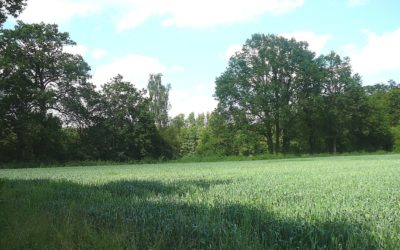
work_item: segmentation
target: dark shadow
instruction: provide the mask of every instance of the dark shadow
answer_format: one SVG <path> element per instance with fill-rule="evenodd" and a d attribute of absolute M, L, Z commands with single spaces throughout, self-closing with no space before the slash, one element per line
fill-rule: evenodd
<path fill-rule="evenodd" d="M 10 230 L 24 230 L 24 224 L 18 220 L 19 213 L 27 213 L 32 210 L 32 216 L 43 214 L 55 219 L 45 222 L 56 225 L 46 225 L 52 228 L 47 234 L 58 233 L 58 238 L 55 236 L 40 244 L 38 248 L 60 247 L 59 242 L 51 244 L 47 241 L 57 241 L 61 236 L 57 220 L 69 222 L 69 216 L 75 218 L 78 222 L 96 229 L 98 233 L 105 232 L 118 238 L 117 248 L 128 249 L 277 249 L 356 249 L 368 249 L 381 247 L 364 225 L 340 221 L 316 221 L 311 223 L 297 219 L 287 219 L 277 215 L 263 207 L 249 207 L 237 204 L 227 204 L 219 203 L 206 205 L 200 200 L 187 203 L 177 198 L 200 189 L 205 191 L 215 185 L 229 184 L 229 181 L 216 180 L 212 181 L 203 180 L 197 181 L 172 181 L 168 184 L 155 181 L 119 181 L 97 186 L 87 186 L 65 181 L 60 182 L 45 180 L 0 180 L 0 248 L 6 249 Z M 79 235 L 83 227 L 72 229 L 71 237 L 78 237 L 72 248 L 91 248 L 95 245 L 85 245 L 85 238 L 79 244 Z M 30 247 L 34 243 L 22 245 Z"/>

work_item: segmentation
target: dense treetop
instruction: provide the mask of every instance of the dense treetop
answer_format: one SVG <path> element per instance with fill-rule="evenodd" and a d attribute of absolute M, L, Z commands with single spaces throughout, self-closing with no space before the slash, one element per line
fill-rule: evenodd
<path fill-rule="evenodd" d="M 22 12 L 26 5 L 26 0 L 0 0 L 0 27 L 1 27 L 3 23 L 7 20 L 7 16 L 11 16 L 16 17 Z"/>

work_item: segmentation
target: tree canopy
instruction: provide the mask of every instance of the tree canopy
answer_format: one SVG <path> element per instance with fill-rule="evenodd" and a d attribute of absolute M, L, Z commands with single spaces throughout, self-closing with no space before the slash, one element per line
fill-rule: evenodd
<path fill-rule="evenodd" d="M 242 50 L 230 59 L 228 68 L 216 81 L 216 96 L 219 103 L 219 109 L 224 112 L 228 112 L 237 121 L 241 119 L 251 124 L 266 138 L 270 152 L 287 152 L 290 141 L 290 124 L 293 119 L 293 109 L 298 101 L 297 94 L 299 87 L 303 85 L 307 79 L 313 66 L 314 54 L 308 50 L 306 43 L 287 39 L 273 35 L 266 35 L 256 34 L 245 43 Z"/>
<path fill-rule="evenodd" d="M 244 45 L 241 51 L 232 57 L 226 70 L 216 80 L 216 89 L 215 94 L 218 101 L 218 111 L 227 115 L 227 121 L 237 128 L 245 128 L 256 132 L 266 140 L 269 153 L 303 151 L 307 148 L 310 153 L 328 151 L 336 153 L 339 147 L 340 151 L 359 150 L 368 147 L 378 149 L 390 149 L 386 139 L 389 132 L 388 127 L 381 131 L 381 142 L 367 143 L 372 137 L 377 137 L 372 133 L 365 133 L 373 129 L 366 119 L 372 108 L 368 105 L 366 93 L 362 87 L 360 76 L 352 72 L 349 58 L 342 58 L 334 52 L 316 58 L 314 53 L 308 50 L 307 43 L 272 35 L 255 34 Z"/>
<path fill-rule="evenodd" d="M 162 74 L 150 74 L 147 90 L 138 88 L 119 74 L 97 89 L 90 81 L 90 67 L 81 56 L 67 53 L 65 48 L 76 45 L 67 32 L 60 32 L 57 25 L 45 24 L 26 24 L 18 21 L 14 29 L 0 29 L 0 162 L 20 161 L 51 162 L 86 160 L 103 160 L 122 161 L 178 158 L 182 157 L 272 154 L 330 153 L 359 151 L 400 150 L 400 85 L 392 80 L 387 84 L 377 84 L 373 86 L 362 86 L 362 77 L 353 72 L 350 59 L 333 52 L 318 56 L 308 49 L 307 43 L 272 35 L 256 34 L 246 41 L 241 50 L 232 56 L 226 69 L 216 80 L 215 97 L 219 103 L 217 109 L 207 114 L 181 114 L 169 118 L 171 84 L 162 84 Z"/>
<path fill-rule="evenodd" d="M 1 27 L 3 23 L 7 20 L 7 16 L 11 16 L 16 17 L 22 12 L 26 5 L 26 0 L 0 0 L 0 27 Z"/>
<path fill-rule="evenodd" d="M 150 111 L 154 116 L 155 121 L 158 128 L 165 128 L 168 124 L 168 110 L 170 109 L 169 98 L 169 92 L 171 88 L 170 84 L 164 85 L 162 83 L 162 74 L 158 73 L 159 74 L 150 74 L 150 76 L 147 88 L 149 94 L 150 104 Z"/>

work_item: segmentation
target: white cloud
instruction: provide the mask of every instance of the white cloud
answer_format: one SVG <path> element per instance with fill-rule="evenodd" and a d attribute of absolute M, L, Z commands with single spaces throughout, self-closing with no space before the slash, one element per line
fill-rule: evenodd
<path fill-rule="evenodd" d="M 297 40 L 298 41 L 304 41 L 308 42 L 309 46 L 309 49 L 317 53 L 318 54 L 320 54 L 322 50 L 325 46 L 327 42 L 331 39 L 332 36 L 327 34 L 323 35 L 318 35 L 312 32 L 308 31 L 298 31 L 290 33 L 285 33 L 279 34 L 282 36 L 289 39 L 293 38 Z"/>
<path fill-rule="evenodd" d="M 73 54 L 78 54 L 84 57 L 85 56 L 88 54 L 90 54 L 93 58 L 97 60 L 105 56 L 108 53 L 104 50 L 99 48 L 92 49 L 94 50 L 89 50 L 86 46 L 82 45 L 75 45 L 71 46 L 64 46 L 62 51 Z"/>
<path fill-rule="evenodd" d="M 82 56 L 82 57 L 85 56 L 88 51 L 88 48 L 86 46 L 82 45 L 74 45 L 72 46 L 67 46 L 63 47 L 63 51 L 72 54 L 78 54 Z"/>
<path fill-rule="evenodd" d="M 41 21 L 53 23 L 58 23 L 67 21 L 76 16 L 84 16 L 96 13 L 107 12 L 112 15 L 117 16 L 116 20 L 117 30 L 122 31 L 127 29 L 134 28 L 153 17 L 160 17 L 162 26 L 172 26 L 198 28 L 208 27 L 220 24 L 228 24 L 253 20 L 267 13 L 274 15 L 279 15 L 290 11 L 303 5 L 304 0 L 204 0 L 200 1 L 190 0 L 122 0 L 115 0 L 113 1 L 103 0 L 30 0 L 26 9 L 20 17 L 20 19 L 30 22 L 37 22 Z"/>
<path fill-rule="evenodd" d="M 96 48 L 92 50 L 91 53 L 92 57 L 97 60 L 100 59 L 106 55 L 107 53 L 106 51 L 100 48 Z"/>
<path fill-rule="evenodd" d="M 56 23 L 64 22 L 75 16 L 83 16 L 99 11 L 98 7 L 90 1 L 59 0 L 28 0 L 26 8 L 19 17 L 19 19 L 28 22 L 35 22 Z"/>
<path fill-rule="evenodd" d="M 224 24 L 247 21 L 252 20 L 266 13 L 277 15 L 282 14 L 303 5 L 303 0 L 238 0 L 234 1 L 230 0 L 221 0 L 217 1 L 213 0 L 194 1 L 182 0 L 171 1 L 165 10 L 159 10 L 159 13 L 164 12 L 168 17 L 162 21 L 162 25 L 167 26 L 174 25 L 180 27 L 191 27 L 198 28 L 209 27 L 218 24 Z"/>
<path fill-rule="evenodd" d="M 184 90 L 172 89 L 170 93 L 171 108 L 170 113 L 171 116 L 175 116 L 182 113 L 184 114 L 188 114 L 192 112 L 196 114 L 200 113 L 204 113 L 213 111 L 217 107 L 217 102 L 212 96 L 210 89 L 205 89 L 201 86 L 197 86 L 190 91 Z"/>
<path fill-rule="evenodd" d="M 96 86 L 100 86 L 109 81 L 113 77 L 120 73 L 124 78 L 124 80 L 129 81 L 139 88 L 146 88 L 150 72 L 151 73 L 162 73 L 166 75 L 184 70 L 181 66 L 175 65 L 169 67 L 162 64 L 159 59 L 152 57 L 130 54 L 123 57 L 114 59 L 112 62 L 98 66 L 94 70 L 92 81 Z M 216 102 L 212 96 L 214 88 L 212 84 L 196 84 L 188 90 L 176 88 L 173 85 L 170 93 L 171 107 L 170 114 L 174 116 L 181 113 L 188 114 L 191 112 L 199 113 L 203 112 L 212 111 L 216 106 Z M 168 79 L 164 82 L 167 83 Z"/>
<path fill-rule="evenodd" d="M 293 38 L 297 40 L 298 41 L 304 41 L 308 42 L 309 46 L 309 49 L 317 53 L 318 54 L 320 54 L 322 49 L 325 47 L 326 43 L 330 40 L 332 36 L 327 34 L 323 35 L 318 35 L 312 32 L 308 31 L 295 31 L 297 32 L 285 33 L 281 33 L 280 35 L 284 37 L 289 39 Z M 237 52 L 241 51 L 242 49 L 242 45 L 238 44 L 231 44 L 226 50 L 223 56 L 224 59 L 228 60 Z"/>
<path fill-rule="evenodd" d="M 367 37 L 367 43 L 363 46 L 357 46 L 353 44 L 347 45 L 344 50 L 351 59 L 354 71 L 361 74 L 367 83 L 373 83 L 367 80 L 385 71 L 400 71 L 400 51 L 399 47 L 400 41 L 400 28 L 392 32 L 383 33 L 382 35 L 378 35 L 372 32 L 365 30 L 363 32 Z M 383 82 L 389 79 L 381 79 Z"/>
<path fill-rule="evenodd" d="M 97 66 L 94 72 L 93 77 L 93 82 L 96 86 L 100 86 L 105 83 L 118 74 L 121 74 L 125 80 L 129 81 L 135 85 L 140 88 L 146 88 L 148 79 L 150 73 L 162 73 L 166 71 L 167 67 L 161 64 L 161 62 L 156 58 L 131 54 L 129 54 L 123 57 L 114 59 L 111 63 L 101 65 Z"/>
<path fill-rule="evenodd" d="M 224 55 L 224 59 L 228 60 L 234 55 L 236 54 L 234 53 L 241 51 L 242 47 L 242 45 L 238 44 L 233 44 L 229 46 L 226 50 Z"/>

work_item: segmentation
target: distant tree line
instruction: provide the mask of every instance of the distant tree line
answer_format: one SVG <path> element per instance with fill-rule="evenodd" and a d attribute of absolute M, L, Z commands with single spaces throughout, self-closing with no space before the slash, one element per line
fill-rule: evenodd
<path fill-rule="evenodd" d="M 119 161 L 157 159 L 174 159 L 182 157 L 216 155 L 252 155 L 266 153 L 310 153 L 391 150 L 400 150 L 400 85 L 393 81 L 372 86 L 362 86 L 360 76 L 352 73 L 349 58 L 342 58 L 334 52 L 318 57 L 308 49 L 307 44 L 277 36 L 256 34 L 244 44 L 243 48 L 230 59 L 228 67 L 216 80 L 215 97 L 218 101 L 218 107 L 212 113 L 181 115 L 172 118 L 168 116 L 170 85 L 163 85 L 161 74 L 150 74 L 147 90 L 139 89 L 119 75 L 112 78 L 98 90 L 90 81 L 90 67 L 81 56 L 65 52 L 65 46 L 75 45 L 67 33 L 59 31 L 57 25 L 42 24 L 27 24 L 19 21 L 14 29 L 0 29 L 0 162 L 24 161 L 47 162 L 93 160 L 106 160 Z"/>

